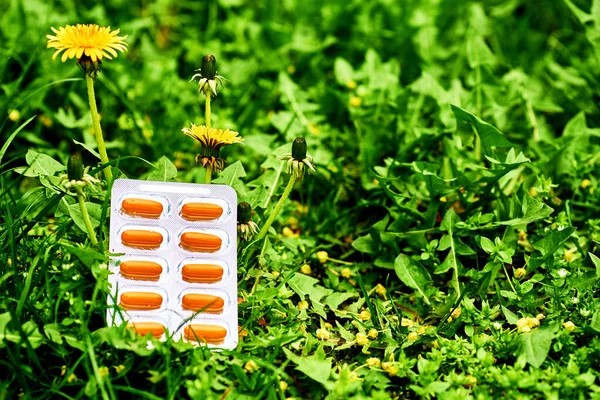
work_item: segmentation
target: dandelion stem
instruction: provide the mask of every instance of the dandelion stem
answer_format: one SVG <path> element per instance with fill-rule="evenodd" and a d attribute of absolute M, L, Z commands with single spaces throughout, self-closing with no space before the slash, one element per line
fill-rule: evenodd
<path fill-rule="evenodd" d="M 297 178 L 297 173 L 292 173 L 289 181 L 284 191 L 275 208 L 271 213 L 265 224 L 263 226 L 256 239 L 256 240 L 260 240 L 264 238 L 268 230 L 274 221 L 275 219 L 292 190 Z"/>
<path fill-rule="evenodd" d="M 209 92 L 206 96 L 205 109 L 205 113 L 206 125 L 209 129 L 211 126 L 211 95 Z"/>
<path fill-rule="evenodd" d="M 206 184 L 210 184 L 211 183 L 212 173 L 212 167 L 211 165 L 207 165 L 206 168 L 205 182 Z"/>
<path fill-rule="evenodd" d="M 87 208 L 85 204 L 83 192 L 80 188 L 76 188 L 77 196 L 78 203 L 81 211 L 83 220 L 85 224 L 88 235 L 91 241 L 94 246 L 98 245 L 98 241 L 88 213 Z"/>
<path fill-rule="evenodd" d="M 94 132 L 101 160 L 103 164 L 108 164 L 109 161 L 104 141 L 96 102 L 94 86 L 94 79 L 88 74 L 86 74 L 86 81 L 87 87 Z M 110 186 L 113 179 L 112 171 L 110 165 L 104 169 L 104 175 Z"/>

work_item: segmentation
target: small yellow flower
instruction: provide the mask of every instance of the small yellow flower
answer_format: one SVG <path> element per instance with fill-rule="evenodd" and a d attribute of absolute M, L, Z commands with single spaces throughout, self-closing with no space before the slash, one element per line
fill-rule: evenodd
<path fill-rule="evenodd" d="M 317 329 L 316 334 L 317 338 L 321 340 L 328 340 L 330 337 L 330 333 L 325 329 L 324 329 L 320 328 L 322 329 Z"/>
<path fill-rule="evenodd" d="M 395 376 L 397 375 L 399 371 L 397 367 L 390 362 L 385 362 L 381 364 L 382 368 L 383 369 L 387 372 L 389 376 Z"/>
<path fill-rule="evenodd" d="M 451 314 L 451 317 L 455 319 L 458 319 L 460 317 L 461 313 L 462 312 L 460 307 L 455 308 Z"/>
<path fill-rule="evenodd" d="M 308 309 L 309 305 L 307 301 L 303 300 L 299 302 L 297 306 L 300 311 L 307 309 Z"/>
<path fill-rule="evenodd" d="M 563 322 L 563 327 L 568 330 L 571 331 L 573 331 L 576 327 L 576 326 L 572 321 L 568 321 L 564 323 Z"/>
<path fill-rule="evenodd" d="M 374 357 L 366 359 L 366 362 L 369 367 L 377 367 L 381 364 L 380 359 Z"/>
<path fill-rule="evenodd" d="M 326 329 L 331 329 L 333 328 L 332 324 L 328 322 L 324 322 L 323 325 Z"/>
<path fill-rule="evenodd" d="M 350 99 L 350 101 L 349 102 L 352 107 L 358 107 L 361 105 L 362 101 L 360 97 L 354 96 Z"/>
<path fill-rule="evenodd" d="M 583 179 L 580 184 L 581 189 L 585 189 L 584 190 L 588 187 L 592 185 L 592 184 L 591 180 L 587 179 Z"/>
<path fill-rule="evenodd" d="M 285 381 L 281 380 L 280 382 L 279 380 L 279 387 L 281 391 L 286 391 L 288 387 L 288 385 Z"/>
<path fill-rule="evenodd" d="M 401 326 L 407 327 L 411 327 L 414 326 L 414 322 L 411 320 L 407 318 L 402 318 L 401 322 Z"/>
<path fill-rule="evenodd" d="M 577 252 L 577 250 L 576 248 L 572 248 L 567 250 L 564 252 L 564 258 L 567 262 L 571 262 L 574 259 Z"/>
<path fill-rule="evenodd" d="M 306 275 L 311 275 L 312 271 L 312 270 L 309 264 L 305 264 L 300 268 L 300 272 Z"/>
<path fill-rule="evenodd" d="M 280 272 L 278 271 L 272 271 L 271 273 L 273 277 L 278 277 L 280 274 Z"/>
<path fill-rule="evenodd" d="M 67 382 L 70 383 L 72 383 L 77 380 L 77 376 L 74 374 L 70 374 L 67 378 Z"/>
<path fill-rule="evenodd" d="M 381 297 L 385 299 L 387 291 L 385 287 L 382 285 L 378 283 L 375 288 L 375 292 Z"/>
<path fill-rule="evenodd" d="M 65 366 L 64 364 L 62 367 L 61 365 L 61 376 L 64 376 L 66 372 L 67 368 L 66 364 Z"/>
<path fill-rule="evenodd" d="M 351 90 L 355 89 L 357 87 L 357 83 L 353 80 L 351 79 L 346 82 L 346 87 Z"/>
<path fill-rule="evenodd" d="M 543 314 L 539 313 L 536 317 L 537 320 L 540 321 L 546 318 L 545 317 Z"/>
<path fill-rule="evenodd" d="M 19 111 L 17 110 L 11 110 L 9 114 L 9 119 L 14 122 L 19 120 L 21 115 Z"/>
<path fill-rule="evenodd" d="M 376 329 L 372 328 L 373 329 L 370 329 L 367 335 L 368 337 L 372 339 L 376 339 L 378 336 L 378 331 Z"/>
<path fill-rule="evenodd" d="M 357 333 L 355 337 L 355 340 L 358 345 L 363 346 L 369 343 L 369 339 L 366 337 L 368 336 L 363 333 Z"/>
<path fill-rule="evenodd" d="M 105 366 L 103 366 L 98 368 L 98 372 L 100 376 L 104 377 L 109 375 L 109 368 Z"/>
<path fill-rule="evenodd" d="M 244 364 L 244 368 L 247 372 L 252 373 L 258 370 L 258 365 L 252 360 L 248 361 Z"/>
<path fill-rule="evenodd" d="M 527 274 L 526 268 L 524 267 L 520 267 L 522 268 L 517 268 L 515 271 L 515 276 L 518 280 L 519 279 L 523 277 Z"/>
<path fill-rule="evenodd" d="M 291 238 L 297 237 L 300 236 L 293 231 L 293 230 L 288 227 L 284 227 L 282 230 L 282 233 L 284 237 Z"/>
<path fill-rule="evenodd" d="M 418 333 L 416 332 L 410 332 L 407 337 L 408 339 L 409 340 L 414 341 L 418 339 Z"/>
<path fill-rule="evenodd" d="M 346 267 L 341 270 L 341 276 L 347 279 L 349 279 L 350 278 L 352 274 L 350 268 L 349 268 Z"/>
<path fill-rule="evenodd" d="M 364 310 L 359 313 L 358 318 L 363 321 L 366 321 L 371 319 L 371 315 L 370 311 L 366 310 Z"/>
<path fill-rule="evenodd" d="M 517 331 L 523 333 L 528 332 L 532 329 L 540 326 L 540 319 L 536 318 L 527 317 L 523 318 L 522 318 L 517 321 Z"/>
<path fill-rule="evenodd" d="M 196 157 L 196 163 L 206 168 L 208 164 L 214 170 L 223 170 L 224 166 L 224 160 L 219 157 L 219 152 L 222 147 L 233 144 L 241 143 L 243 139 L 238 132 L 213 128 L 202 125 L 198 126 L 192 124 L 190 128 L 183 128 L 182 132 L 188 136 L 200 142 L 201 146 L 200 152 Z"/>
<path fill-rule="evenodd" d="M 328 258 L 328 253 L 325 251 L 320 251 L 316 253 L 317 258 L 321 264 L 325 264 L 327 261 L 329 257 Z"/>
<path fill-rule="evenodd" d="M 250 360 L 245 363 L 244 368 L 247 372 L 252 373 L 255 371 L 256 371 L 260 368 L 259 367 L 254 360 Z"/>

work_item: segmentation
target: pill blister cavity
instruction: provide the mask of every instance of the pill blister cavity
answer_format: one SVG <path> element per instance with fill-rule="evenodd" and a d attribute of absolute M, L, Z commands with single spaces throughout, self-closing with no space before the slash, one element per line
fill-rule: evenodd
<path fill-rule="evenodd" d="M 164 325 L 160 323 L 156 322 L 131 322 L 127 325 L 129 329 L 132 329 L 136 333 L 142 336 L 146 336 L 150 334 L 155 338 L 159 338 L 163 336 L 166 329 Z"/>
<path fill-rule="evenodd" d="M 223 298 L 219 296 L 208 294 L 190 293 L 183 296 L 181 302 L 183 309 L 196 312 L 210 313 L 217 314 L 222 313 L 225 305 L 225 302 Z"/>
<path fill-rule="evenodd" d="M 220 218 L 223 214 L 223 208 L 218 204 L 211 203 L 205 202 L 189 202 L 181 206 L 180 214 L 182 218 L 188 221 L 209 221 L 214 220 Z"/>
<path fill-rule="evenodd" d="M 185 327 L 184 332 L 184 337 L 186 340 L 216 345 L 222 344 L 224 342 L 227 335 L 227 330 L 223 327 L 218 325 L 200 324 L 192 324 Z"/>
<path fill-rule="evenodd" d="M 213 264 L 203 264 L 191 263 L 184 265 L 181 271 L 182 277 L 183 280 L 190 283 L 215 283 L 221 281 L 223 277 L 224 271 L 223 267 L 221 265 Z"/>
<path fill-rule="evenodd" d="M 155 219 L 160 217 L 162 213 L 164 208 L 162 203 L 158 201 L 140 198 L 127 198 L 122 201 L 121 206 L 121 211 L 126 214 L 130 216 L 147 218 L 151 218 Z"/>
<path fill-rule="evenodd" d="M 127 279 L 149 281 L 158 281 L 164 268 L 158 263 L 150 261 L 137 261 L 133 260 L 131 261 L 122 261 L 119 267 L 121 275 Z"/>
<path fill-rule="evenodd" d="M 151 250 L 156 249 L 160 247 L 164 240 L 163 235 L 159 232 L 150 230 L 136 229 L 130 229 L 122 232 L 121 236 L 121 240 L 123 245 L 134 248 L 147 250 Z"/>
<path fill-rule="evenodd" d="M 187 251 L 209 253 L 213 253 L 219 251 L 222 245 L 222 239 L 217 235 L 200 232 L 184 232 L 180 238 L 180 246 Z"/>
<path fill-rule="evenodd" d="M 159 309 L 162 305 L 163 301 L 163 297 L 158 293 L 152 292 L 132 291 L 121 294 L 119 305 L 126 310 L 131 310 L 146 311 Z"/>

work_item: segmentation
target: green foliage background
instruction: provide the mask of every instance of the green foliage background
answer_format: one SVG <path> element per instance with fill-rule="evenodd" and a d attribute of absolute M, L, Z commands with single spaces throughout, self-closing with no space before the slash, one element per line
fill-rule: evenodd
<path fill-rule="evenodd" d="M 513 0 L 461 1 L 447 0 L 247 1 L 243 0 L 108 2 L 3 0 L 0 11 L 0 398 L 111 398 L 131 396 L 137 398 L 598 398 L 600 313 L 598 291 L 600 272 L 600 148 L 599 71 L 600 2 L 596 0 Z M 204 171 L 193 164 L 198 146 L 180 132 L 185 125 L 203 123 L 203 101 L 190 79 L 205 53 L 217 56 L 219 74 L 231 80 L 213 101 L 213 126 L 238 130 L 246 142 L 222 150 L 229 166 L 215 182 L 231 184 L 255 209 L 254 219 L 260 226 L 272 210 L 288 179 L 278 158 L 298 135 L 306 138 L 318 172 L 299 182 L 265 242 L 240 245 L 239 278 L 241 336 L 237 350 L 214 353 L 180 343 L 155 343 L 153 348 L 123 328 L 105 328 L 107 204 L 106 190 L 89 196 L 89 208 L 105 247 L 95 250 L 89 245 L 72 200 L 53 185 L 71 154 L 81 154 L 86 165 L 97 166 L 84 80 L 74 62 L 52 61 L 45 37 L 53 28 L 80 22 L 120 28 L 130 50 L 104 63 L 96 88 L 109 154 L 125 177 L 154 180 L 164 170 L 184 182 L 204 182 Z M 541 315 L 540 324 L 525 332 L 516 322 Z M 358 346 L 356 337 L 373 329 L 379 334 Z M 370 357 L 389 364 L 366 365 Z M 317 258 L 317 251 L 327 251 L 329 260 Z"/>

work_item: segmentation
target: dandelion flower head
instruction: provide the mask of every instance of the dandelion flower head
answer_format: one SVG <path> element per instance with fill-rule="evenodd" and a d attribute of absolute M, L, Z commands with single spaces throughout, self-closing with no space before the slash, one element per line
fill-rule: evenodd
<path fill-rule="evenodd" d="M 68 25 L 59 29 L 51 28 L 55 35 L 47 35 L 48 41 L 47 47 L 57 49 L 53 55 L 54 60 L 58 54 L 64 51 L 61 58 L 62 62 L 75 57 L 78 61 L 84 56 L 89 57 L 92 62 L 100 61 L 104 58 L 111 59 L 118 56 L 117 50 L 122 52 L 127 50 L 126 36 L 118 36 L 120 29 L 111 31 L 110 27 L 103 27 L 93 24 L 79 24 L 75 25 Z"/>

